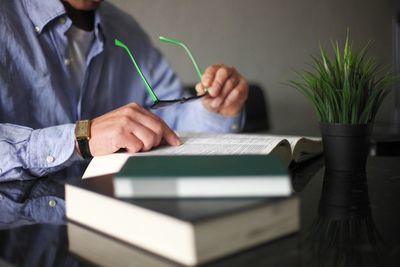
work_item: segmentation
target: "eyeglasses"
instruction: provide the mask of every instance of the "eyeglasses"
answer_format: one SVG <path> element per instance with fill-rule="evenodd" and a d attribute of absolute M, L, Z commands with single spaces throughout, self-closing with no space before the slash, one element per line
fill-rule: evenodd
<path fill-rule="evenodd" d="M 130 50 L 124 43 L 117 39 L 114 40 L 116 46 L 123 48 L 128 54 L 131 60 L 143 82 L 146 88 L 146 89 L 150 96 L 153 103 L 151 106 L 152 109 L 156 109 L 166 107 L 178 103 L 182 104 L 186 102 L 198 99 L 208 94 L 207 89 L 205 89 L 205 94 L 188 97 L 183 97 L 178 99 L 164 100 L 160 100 L 156 95 L 137 63 Z M 201 81 L 201 72 L 192 54 L 186 45 L 182 42 L 176 39 L 159 36 L 159 40 L 162 42 L 177 45 L 181 47 L 185 50 L 192 62 L 194 66 L 196 74 L 198 77 L 199 81 Z"/>

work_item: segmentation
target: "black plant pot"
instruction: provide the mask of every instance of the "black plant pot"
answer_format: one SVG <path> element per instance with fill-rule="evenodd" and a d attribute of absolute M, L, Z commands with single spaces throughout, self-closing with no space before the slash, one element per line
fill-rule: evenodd
<path fill-rule="evenodd" d="M 327 123 L 320 123 L 320 127 L 322 138 L 325 162 L 325 166 L 327 170 L 342 171 L 352 171 L 359 172 L 365 170 L 367 158 L 369 153 L 370 138 L 372 130 L 372 124 L 349 124 Z"/>
<path fill-rule="evenodd" d="M 367 178 L 365 172 L 349 172 L 326 170 L 325 171 L 322 192 L 319 205 L 319 215 L 325 218 L 328 218 L 332 220 L 347 220 L 351 218 L 366 218 L 371 217 L 370 205 L 368 190 Z"/>

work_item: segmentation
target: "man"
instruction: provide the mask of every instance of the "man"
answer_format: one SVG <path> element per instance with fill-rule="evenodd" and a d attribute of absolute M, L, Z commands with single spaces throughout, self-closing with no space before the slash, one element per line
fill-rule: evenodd
<path fill-rule="evenodd" d="M 132 50 L 139 65 L 160 99 L 180 98 L 183 94 L 182 86 L 168 64 L 136 22 L 130 17 L 110 4 L 94 0 L 30 0 L 12 1 L 0 0 L 0 70 L 0 181 L 25 178 L 24 173 L 40 177 L 58 171 L 91 156 L 105 155 L 124 149 L 130 152 L 147 151 L 164 143 L 168 145 L 180 145 L 180 140 L 172 130 L 230 132 L 238 131 L 243 121 L 242 107 L 247 97 L 248 86 L 244 78 L 233 68 L 222 65 L 212 65 L 205 70 L 201 82 L 195 88 L 201 95 L 208 87 L 208 95 L 200 100 L 150 112 L 145 107 L 150 106 L 151 100 L 140 78 L 135 71 L 126 53 L 114 45 L 115 37 L 122 41 Z M 90 140 L 77 142 L 75 134 L 75 121 L 80 128 L 83 120 L 91 120 L 87 126 L 90 131 Z"/>

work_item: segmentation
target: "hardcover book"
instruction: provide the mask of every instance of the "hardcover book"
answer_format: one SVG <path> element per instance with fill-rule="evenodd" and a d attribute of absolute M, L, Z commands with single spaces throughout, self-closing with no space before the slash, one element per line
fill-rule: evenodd
<path fill-rule="evenodd" d="M 184 265 L 198 265 L 277 238 L 294 232 L 299 229 L 299 199 L 295 196 L 286 197 L 258 198 L 183 199 L 178 198 L 170 199 L 135 199 L 124 197 L 116 197 L 114 193 L 113 177 L 108 176 L 89 179 L 85 179 L 73 184 L 66 184 L 66 215 L 68 220 L 81 224 L 101 232 L 109 236 Z"/>
<path fill-rule="evenodd" d="M 189 198 L 249 197 L 287 196 L 291 194 L 292 190 L 289 176 L 285 167 L 277 156 L 271 155 L 178 155 L 168 156 L 157 156 L 130 157 L 121 170 L 114 178 L 114 192 L 117 197 L 156 198 L 172 198 L 176 197 Z"/>

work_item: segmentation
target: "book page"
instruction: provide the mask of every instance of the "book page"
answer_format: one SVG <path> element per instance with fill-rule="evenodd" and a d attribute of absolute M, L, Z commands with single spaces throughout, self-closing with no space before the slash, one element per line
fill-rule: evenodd
<path fill-rule="evenodd" d="M 267 136 L 269 138 L 271 138 L 279 140 L 285 139 L 289 142 L 292 152 L 293 152 L 298 144 L 299 143 L 304 142 L 304 140 L 314 142 L 321 142 L 322 139 L 319 137 L 306 137 L 290 135 L 264 135 Z"/>
<path fill-rule="evenodd" d="M 273 152 L 278 154 L 287 165 L 291 159 L 291 154 L 288 141 L 283 138 L 278 136 L 243 134 L 221 134 L 199 133 L 178 133 L 183 143 L 181 146 L 167 146 L 159 147 L 147 152 L 131 153 L 116 153 L 104 156 L 94 157 L 85 172 L 83 178 L 116 173 L 120 170 L 128 158 L 132 156 L 165 155 L 216 155 L 220 154 L 223 155 L 230 154 L 234 155 L 247 154 L 269 154 Z"/>
<path fill-rule="evenodd" d="M 291 136 L 286 136 L 284 135 L 280 136 L 273 136 L 276 138 L 282 138 L 287 139 L 290 145 L 292 154 L 292 158 L 295 162 L 299 162 L 304 161 L 313 157 L 321 154 L 323 149 L 322 148 L 322 139 L 319 137 L 311 137 Z"/>
<path fill-rule="evenodd" d="M 220 134 L 198 133 L 180 133 L 179 135 L 183 143 L 181 146 L 175 147 L 168 146 L 160 147 L 148 152 L 144 152 L 147 154 L 159 155 L 168 154 L 200 154 L 204 155 L 211 154 L 215 155 L 218 154 L 269 154 L 284 140 L 281 138 L 270 137 L 265 135 L 237 134 Z"/>

